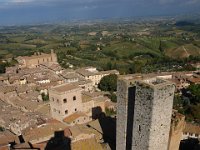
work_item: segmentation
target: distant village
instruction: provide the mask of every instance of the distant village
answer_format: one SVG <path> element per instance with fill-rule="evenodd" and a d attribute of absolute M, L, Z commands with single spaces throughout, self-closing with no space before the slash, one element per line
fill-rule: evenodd
<path fill-rule="evenodd" d="M 118 70 L 100 71 L 93 67 L 87 67 L 75 69 L 65 69 L 60 66 L 57 61 L 57 57 L 52 49 L 50 54 L 40 53 L 36 53 L 31 56 L 17 57 L 18 64 L 15 66 L 6 68 L 6 73 L 0 75 L 0 125 L 2 132 L 0 132 L 0 150 L 4 150 L 12 148 L 19 149 L 39 149 L 43 150 L 49 146 L 52 150 L 56 144 L 61 148 L 66 146 L 63 141 L 63 137 L 71 143 L 71 147 L 76 150 L 83 149 L 89 149 L 88 145 L 93 146 L 95 150 L 111 149 L 109 144 L 107 144 L 103 137 L 104 136 L 101 123 L 98 118 L 108 109 L 116 111 L 122 105 L 111 101 L 106 92 L 101 91 L 98 87 L 98 85 L 103 77 L 111 74 L 115 74 L 119 76 L 119 78 L 130 83 L 133 79 L 140 80 L 147 82 L 154 78 L 161 79 L 174 84 L 176 87 L 174 91 L 178 93 L 182 88 L 186 88 L 191 84 L 200 84 L 200 74 L 198 71 L 184 72 L 169 72 L 145 74 L 123 75 L 119 75 Z M 200 127 L 191 124 L 185 123 L 185 118 L 174 109 L 172 115 L 169 112 L 171 124 L 170 135 L 168 141 L 170 150 L 178 150 L 179 145 L 181 140 L 192 138 L 200 139 Z M 54 140 L 57 135 L 61 139 L 58 141 Z M 116 120 L 116 115 L 113 115 L 112 118 Z M 117 126 L 117 131 L 122 128 Z M 118 84 L 118 91 L 121 85 Z M 174 94 L 170 96 L 174 98 Z M 195 65 L 198 69 L 198 64 Z"/>

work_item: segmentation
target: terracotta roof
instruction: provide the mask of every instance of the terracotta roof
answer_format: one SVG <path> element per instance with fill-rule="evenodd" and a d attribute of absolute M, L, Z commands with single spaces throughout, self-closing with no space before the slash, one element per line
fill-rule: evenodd
<path fill-rule="evenodd" d="M 192 83 L 200 83 L 200 78 L 188 78 L 188 81 Z"/>
<path fill-rule="evenodd" d="M 1 75 L 0 77 L 0 81 L 7 80 L 8 80 L 8 76 L 3 75 L 5 76 Z"/>
<path fill-rule="evenodd" d="M 91 76 L 95 75 L 95 73 L 82 68 L 80 69 L 78 69 L 75 71 L 85 77 L 87 76 Z"/>
<path fill-rule="evenodd" d="M 33 149 L 32 149 L 29 143 L 21 143 L 23 144 L 18 144 L 14 145 L 14 149 L 26 150 L 24 149 L 35 150 Z"/>
<path fill-rule="evenodd" d="M 75 84 L 61 84 L 63 85 L 59 85 L 57 86 L 52 88 L 52 90 L 56 91 L 57 92 L 65 92 L 73 90 L 78 88 L 80 87 Z"/>
<path fill-rule="evenodd" d="M 105 148 L 102 148 L 101 144 L 97 142 L 95 138 L 89 138 L 91 139 L 86 139 L 77 141 L 72 143 L 72 145 L 71 145 L 73 150 L 102 150 Z"/>
<path fill-rule="evenodd" d="M 105 92 L 82 92 L 84 96 L 85 95 L 86 95 L 92 98 L 95 98 L 101 96 L 105 96 L 103 95 L 107 93 Z"/>
<path fill-rule="evenodd" d="M 38 142 L 40 138 L 45 140 L 46 136 L 48 141 L 50 139 L 47 137 L 53 137 L 56 130 L 57 131 L 64 131 L 65 129 L 65 132 L 64 132 L 66 136 L 70 136 L 70 132 L 66 125 L 62 123 L 46 123 L 48 124 L 44 124 L 37 127 L 38 128 L 31 129 L 27 131 L 23 134 L 26 141 L 37 141 L 38 139 Z"/>
<path fill-rule="evenodd" d="M 8 85 L 4 85 L 6 86 L 0 86 L 0 91 L 4 93 L 7 93 L 15 91 L 16 87 L 11 85 L 12 86 Z"/>
<path fill-rule="evenodd" d="M 90 96 L 82 94 L 82 101 L 83 103 L 91 101 L 92 99 Z"/>
<path fill-rule="evenodd" d="M 11 142 L 12 142 L 16 141 L 17 143 L 17 136 L 10 132 L 10 131 L 7 130 L 3 132 L 0 132 L 0 145 L 9 144 Z"/>
<path fill-rule="evenodd" d="M 63 119 L 64 122 L 69 123 L 70 123 L 79 118 L 79 117 L 86 116 L 84 113 L 80 112 L 77 112 Z"/>
<path fill-rule="evenodd" d="M 93 120 L 95 121 L 92 121 L 88 123 L 86 124 L 88 125 L 82 124 L 84 125 L 75 125 L 69 128 L 72 134 L 72 138 L 73 136 L 74 138 L 80 135 L 81 134 L 89 134 L 87 135 L 93 134 L 95 135 L 97 139 L 101 139 L 102 137 L 103 132 L 99 122 L 98 120 Z"/>
<path fill-rule="evenodd" d="M 9 146 L 7 145 L 0 145 L 0 150 L 10 150 Z"/>
<path fill-rule="evenodd" d="M 188 123 L 186 123 L 185 128 L 183 131 L 184 133 L 188 132 L 186 133 L 200 134 L 200 126 L 195 125 Z"/>
<path fill-rule="evenodd" d="M 166 79 L 168 80 L 176 84 L 176 85 L 180 85 L 182 83 L 177 79 Z"/>

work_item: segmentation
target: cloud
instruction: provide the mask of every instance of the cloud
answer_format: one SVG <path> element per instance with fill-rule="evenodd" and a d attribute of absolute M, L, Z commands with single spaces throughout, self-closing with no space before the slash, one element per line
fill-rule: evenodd
<path fill-rule="evenodd" d="M 181 5 L 185 5 L 189 4 L 194 5 L 198 3 L 200 3 L 200 0 L 154 0 L 157 1 L 161 4 L 164 5 L 174 4 Z"/>
<path fill-rule="evenodd" d="M 199 3 L 200 3 L 200 0 L 189 0 L 185 3 L 187 4 L 192 5 Z"/>
<path fill-rule="evenodd" d="M 10 0 L 10 3 L 27 3 L 35 1 L 36 0 Z"/>

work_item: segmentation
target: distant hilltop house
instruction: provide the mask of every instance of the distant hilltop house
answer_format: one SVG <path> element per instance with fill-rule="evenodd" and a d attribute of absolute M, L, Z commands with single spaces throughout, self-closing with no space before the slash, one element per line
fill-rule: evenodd
<path fill-rule="evenodd" d="M 30 56 L 18 57 L 17 60 L 19 62 L 19 66 L 22 68 L 34 68 L 38 67 L 38 65 L 49 62 L 56 62 L 57 64 L 57 56 L 54 52 L 52 49 L 50 54 L 42 53 L 38 53 L 40 52 L 33 54 L 35 55 Z"/>

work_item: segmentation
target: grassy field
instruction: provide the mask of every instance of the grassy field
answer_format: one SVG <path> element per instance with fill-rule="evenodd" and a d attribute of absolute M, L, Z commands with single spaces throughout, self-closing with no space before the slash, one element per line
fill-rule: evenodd
<path fill-rule="evenodd" d="M 173 48 L 166 49 L 165 53 L 166 53 L 167 56 L 177 59 L 175 58 L 186 58 L 191 55 L 194 56 L 199 56 L 200 54 L 200 48 L 192 44 L 186 44 L 184 45 L 177 47 L 179 46 L 177 46 Z"/>
<path fill-rule="evenodd" d="M 63 58 L 66 63 L 69 62 L 76 66 L 81 66 L 92 65 L 102 69 L 104 69 L 110 65 L 109 62 L 115 68 L 116 66 L 125 67 L 137 61 L 143 64 L 156 58 L 160 58 L 164 56 L 167 56 L 174 59 L 181 59 L 191 56 L 200 56 L 200 40 L 198 27 L 178 27 L 169 21 L 163 22 L 156 22 L 140 23 L 130 22 L 126 23 L 120 22 L 106 23 L 106 22 L 90 24 L 76 25 L 47 25 L 35 26 L 11 27 L 3 28 L 0 32 L 0 55 L 6 58 L 21 55 L 29 55 L 35 51 L 40 51 L 49 52 L 53 48 L 57 53 L 62 52 L 68 55 L 73 55 L 75 59 L 67 58 Z M 87 35 L 91 32 L 96 32 L 96 35 L 92 36 Z M 144 34 L 138 35 L 143 32 L 148 32 L 148 35 Z M 102 33 L 107 33 L 107 35 L 102 35 Z"/>

